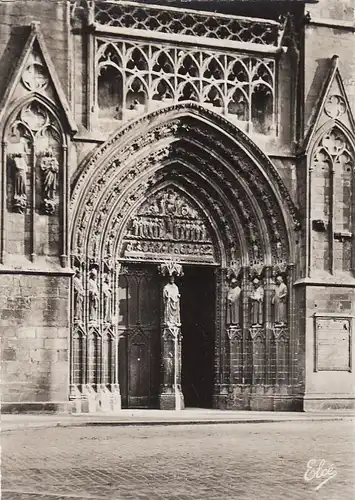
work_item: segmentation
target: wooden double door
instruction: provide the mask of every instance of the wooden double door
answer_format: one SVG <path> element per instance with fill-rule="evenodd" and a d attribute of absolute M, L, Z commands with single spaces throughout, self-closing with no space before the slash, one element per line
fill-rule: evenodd
<path fill-rule="evenodd" d="M 119 351 L 119 378 L 123 408 L 159 408 L 159 391 L 161 375 L 161 345 L 162 289 L 166 282 L 158 273 L 156 265 L 140 265 L 133 264 L 126 266 L 119 279 L 118 294 L 119 313 L 118 317 Z M 213 269 L 200 266 L 184 266 L 184 278 L 175 280 L 181 292 L 182 348 L 182 388 L 186 406 L 212 407 L 213 368 L 214 336 L 215 284 Z"/>

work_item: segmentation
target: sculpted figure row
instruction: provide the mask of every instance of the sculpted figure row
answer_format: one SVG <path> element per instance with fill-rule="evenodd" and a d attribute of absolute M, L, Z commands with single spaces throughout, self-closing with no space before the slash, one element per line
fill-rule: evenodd
<path fill-rule="evenodd" d="M 132 222 L 131 231 L 131 235 L 138 238 L 172 238 L 176 240 L 199 241 L 207 241 L 209 239 L 205 225 L 202 221 L 190 221 L 175 219 L 171 217 L 162 218 L 156 217 L 145 218 L 139 217 L 135 217 Z"/>
<path fill-rule="evenodd" d="M 87 294 L 85 291 L 80 270 L 77 270 L 73 279 L 74 297 L 74 321 L 79 322 L 83 322 L 84 312 L 84 303 L 86 295 L 88 299 L 88 318 L 89 322 L 97 322 L 99 309 L 100 295 L 97 279 L 97 274 L 96 270 L 91 270 L 89 273 L 89 277 L 87 285 Z M 101 287 L 102 297 L 102 317 L 104 322 L 110 322 L 112 319 L 112 300 L 113 296 L 109 278 L 106 274 L 103 279 Z"/>
<path fill-rule="evenodd" d="M 249 316 L 251 325 L 262 325 L 264 321 L 264 289 L 260 280 L 256 277 L 252 283 L 252 290 L 249 294 Z M 277 325 L 287 325 L 287 301 L 288 291 L 287 286 L 284 282 L 282 276 L 277 276 L 274 292 L 272 299 L 274 314 L 274 323 Z M 241 295 L 242 291 L 237 279 L 233 278 L 230 283 L 230 287 L 227 294 L 227 325 L 241 325 Z"/>
<path fill-rule="evenodd" d="M 28 164 L 28 152 L 24 143 L 24 141 L 21 141 L 18 146 L 19 151 L 11 155 L 14 177 L 14 209 L 19 212 L 23 212 L 25 210 L 27 202 L 27 175 L 30 170 L 30 166 Z M 51 150 L 48 150 L 40 157 L 39 166 L 43 174 L 43 206 L 45 213 L 50 214 L 54 212 L 55 208 L 55 202 L 57 187 L 57 179 L 59 171 L 59 164 L 57 159 Z"/>

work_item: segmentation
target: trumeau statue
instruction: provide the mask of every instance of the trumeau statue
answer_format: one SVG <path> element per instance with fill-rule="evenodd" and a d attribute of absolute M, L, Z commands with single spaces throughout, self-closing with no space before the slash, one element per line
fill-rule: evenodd
<path fill-rule="evenodd" d="M 259 279 L 255 278 L 253 281 L 253 289 L 250 295 L 250 302 L 251 306 L 250 311 L 251 319 L 251 325 L 263 325 L 263 312 L 264 290 Z"/>
<path fill-rule="evenodd" d="M 276 277 L 276 283 L 275 292 L 273 297 L 272 302 L 274 306 L 274 320 L 275 324 L 284 325 L 287 323 L 287 302 L 288 290 L 286 284 L 285 284 L 281 275 Z"/>
<path fill-rule="evenodd" d="M 178 287 L 175 283 L 174 277 L 173 275 L 169 277 L 169 283 L 166 284 L 163 290 L 164 312 L 164 324 L 169 327 L 177 327 L 181 326 L 180 311 L 180 295 Z"/>
<path fill-rule="evenodd" d="M 236 278 L 232 278 L 230 283 L 230 287 L 227 294 L 227 325 L 240 325 L 240 307 L 241 289 Z"/>

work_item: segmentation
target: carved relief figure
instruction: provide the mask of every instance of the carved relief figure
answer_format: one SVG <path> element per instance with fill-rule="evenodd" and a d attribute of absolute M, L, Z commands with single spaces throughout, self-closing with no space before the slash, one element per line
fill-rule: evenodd
<path fill-rule="evenodd" d="M 84 294 L 85 294 L 84 289 L 82 282 L 81 274 L 80 270 L 77 270 L 73 279 L 74 295 L 74 321 L 78 322 L 82 321 L 83 312 L 83 308 Z"/>
<path fill-rule="evenodd" d="M 238 283 L 237 279 L 233 278 L 230 283 L 230 287 L 227 294 L 227 325 L 240 325 L 240 307 L 241 289 Z"/>
<path fill-rule="evenodd" d="M 45 153 L 40 162 L 40 167 L 44 174 L 43 186 L 43 190 L 44 206 L 46 213 L 52 213 L 55 208 L 54 201 L 56 193 L 57 185 L 57 178 L 59 170 L 59 165 L 57 159 L 50 150 Z"/>
<path fill-rule="evenodd" d="M 97 321 L 97 316 L 99 300 L 99 292 L 97 284 L 97 274 L 95 270 L 91 270 L 89 274 L 88 286 L 89 302 L 89 321 Z"/>
<path fill-rule="evenodd" d="M 263 325 L 263 312 L 264 290 L 259 279 L 255 278 L 253 281 L 253 289 L 250 295 L 250 303 L 251 325 Z"/>
<path fill-rule="evenodd" d="M 17 211 L 22 212 L 26 207 L 27 194 L 26 191 L 26 176 L 28 169 L 25 151 L 12 154 L 14 172 L 14 207 Z M 24 150 L 24 146 L 21 142 L 20 147 L 21 145 Z"/>
<path fill-rule="evenodd" d="M 103 302 L 103 320 L 106 322 L 110 322 L 112 317 L 112 290 L 110 286 L 110 281 L 108 276 L 106 275 L 103 282 L 102 286 Z"/>
<path fill-rule="evenodd" d="M 180 295 L 179 290 L 175 282 L 174 276 L 173 275 L 169 277 L 169 283 L 166 284 L 163 290 L 164 312 L 164 323 L 169 327 L 176 327 L 181 325 L 180 314 Z"/>
<path fill-rule="evenodd" d="M 288 290 L 286 284 L 285 284 L 281 275 L 276 277 L 276 283 L 275 292 L 273 297 L 272 302 L 274 306 L 274 320 L 276 324 L 283 325 L 287 324 L 287 302 Z"/>

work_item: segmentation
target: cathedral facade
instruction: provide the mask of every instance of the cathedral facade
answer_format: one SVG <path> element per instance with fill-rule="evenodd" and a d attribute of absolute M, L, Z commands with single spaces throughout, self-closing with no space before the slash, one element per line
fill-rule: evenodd
<path fill-rule="evenodd" d="M 354 7 L 352 0 L 296 1 L 168 1 L 163 5 L 121 0 L 4 0 L 0 5 L 0 132 L 1 136 L 0 327 L 2 338 L 2 407 L 4 412 L 39 411 L 107 412 L 127 408 L 179 409 L 193 407 L 245 410 L 303 411 L 354 407 L 355 245 L 355 125 L 353 114 L 355 100 Z"/>

